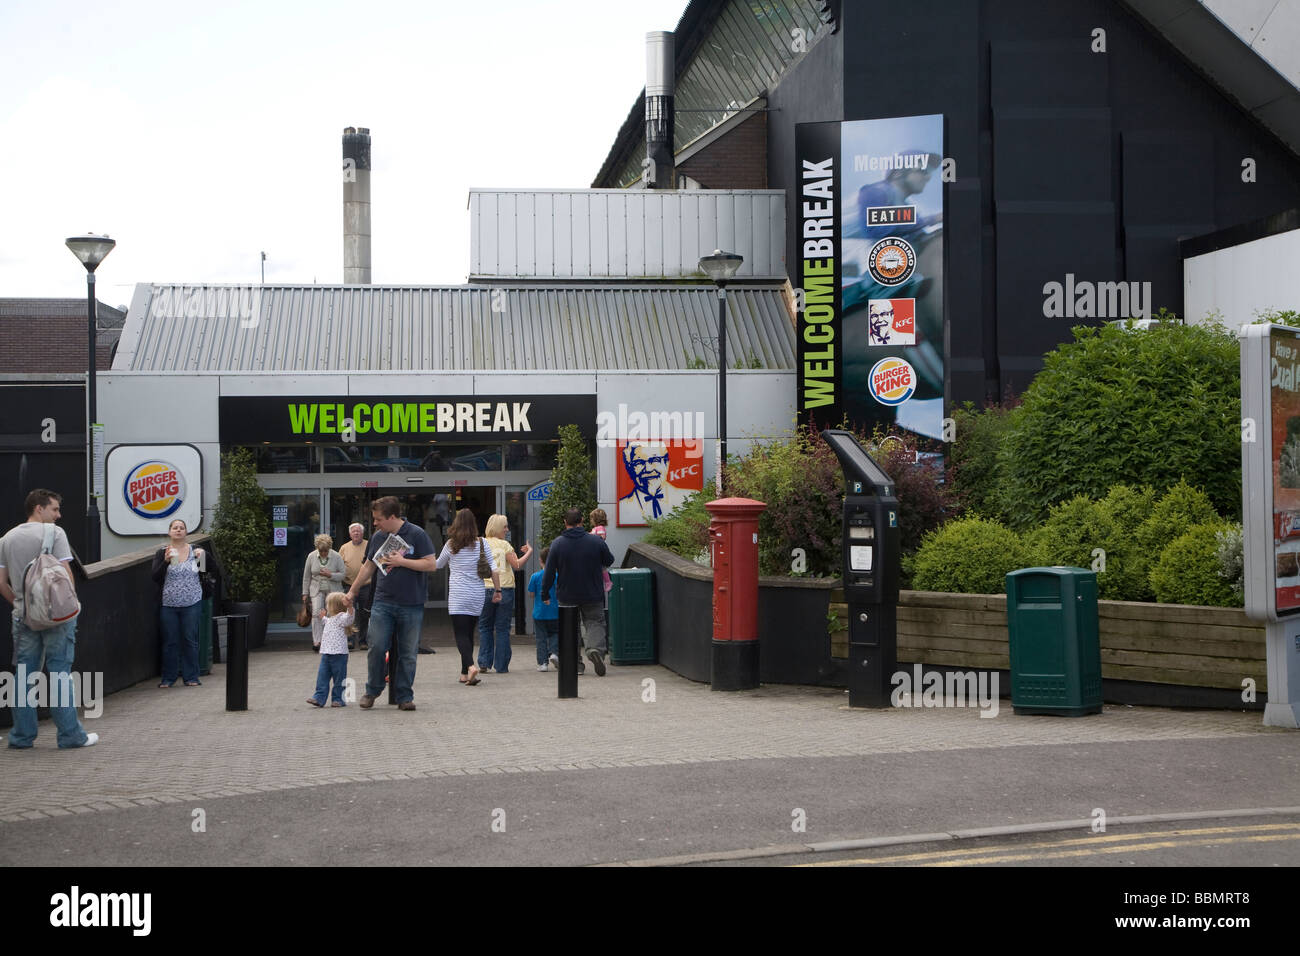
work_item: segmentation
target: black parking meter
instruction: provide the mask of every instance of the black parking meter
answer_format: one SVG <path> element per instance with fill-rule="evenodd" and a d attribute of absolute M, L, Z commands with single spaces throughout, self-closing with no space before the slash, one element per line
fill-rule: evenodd
<path fill-rule="evenodd" d="M 900 553 L 897 500 L 894 483 L 848 431 L 826 430 L 821 433 L 840 461 L 846 480 L 842 517 L 842 563 L 845 598 L 848 605 L 849 649 L 849 702 L 851 707 L 889 707 L 893 677 L 897 664 L 896 614 L 899 590 Z"/>

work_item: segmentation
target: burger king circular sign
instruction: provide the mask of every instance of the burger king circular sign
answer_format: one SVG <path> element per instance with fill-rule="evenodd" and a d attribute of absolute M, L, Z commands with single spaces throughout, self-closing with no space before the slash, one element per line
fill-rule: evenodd
<path fill-rule="evenodd" d="M 869 374 L 869 385 L 872 396 L 877 402 L 889 406 L 897 406 L 907 401 L 915 393 L 917 377 L 914 368 L 905 360 L 895 357 L 888 357 L 877 362 L 872 368 Z"/>
<path fill-rule="evenodd" d="M 185 498 L 185 482 L 180 469 L 168 462 L 160 460 L 150 460 L 137 465 L 128 472 L 123 487 L 123 495 L 130 510 L 139 517 L 152 519 L 168 517 L 181 507 Z"/>

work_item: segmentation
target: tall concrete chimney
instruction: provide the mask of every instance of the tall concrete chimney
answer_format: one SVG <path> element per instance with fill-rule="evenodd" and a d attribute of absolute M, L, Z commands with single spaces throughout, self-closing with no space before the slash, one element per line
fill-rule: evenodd
<path fill-rule="evenodd" d="M 670 32 L 650 32 L 646 39 L 647 61 L 647 79 L 645 92 L 646 156 L 643 181 L 647 189 L 672 189 L 675 185 L 675 175 L 673 146 L 674 132 L 674 93 L 675 71 L 674 34 Z"/>
<path fill-rule="evenodd" d="M 346 127 L 343 132 L 342 144 L 344 183 L 343 199 L 344 227 L 344 284 L 371 284 L 370 154 L 371 142 L 368 128 Z"/>

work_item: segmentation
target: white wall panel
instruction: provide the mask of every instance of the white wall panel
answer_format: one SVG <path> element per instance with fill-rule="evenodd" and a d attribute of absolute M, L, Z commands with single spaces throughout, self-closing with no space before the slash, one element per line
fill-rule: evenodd
<path fill-rule="evenodd" d="M 785 278 L 784 193 L 778 190 L 585 190 L 497 191 L 474 190 L 471 194 L 471 275 L 477 277 L 514 278 L 668 277 L 699 276 L 698 259 L 718 248 L 737 252 L 746 258 L 740 277 Z"/>
<path fill-rule="evenodd" d="M 1300 261 L 1300 230 L 1293 230 L 1184 260 L 1184 309 L 1188 323 L 1202 324 L 1210 313 L 1217 310 L 1230 328 L 1255 321 L 1259 312 L 1273 310 L 1300 310 L 1300 278 L 1295 265 Z"/>

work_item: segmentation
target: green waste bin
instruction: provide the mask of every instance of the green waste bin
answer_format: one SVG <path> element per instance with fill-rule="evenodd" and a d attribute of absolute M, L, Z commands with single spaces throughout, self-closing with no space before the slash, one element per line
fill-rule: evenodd
<path fill-rule="evenodd" d="M 654 663 L 656 659 L 654 635 L 653 571 L 649 568 L 610 569 L 612 587 L 608 595 L 610 631 L 609 638 L 610 659 L 613 664 L 631 664 Z"/>
<path fill-rule="evenodd" d="M 1072 567 L 1042 567 L 1017 570 L 1006 575 L 1007 607 L 1013 713 L 1076 716 L 1102 712 L 1102 698 L 1096 575 L 1093 571 Z"/>
<path fill-rule="evenodd" d="M 209 675 L 212 669 L 213 661 L 213 619 L 212 610 L 213 602 L 211 598 L 204 598 L 202 602 L 199 629 L 199 674 L 204 675 Z"/>

